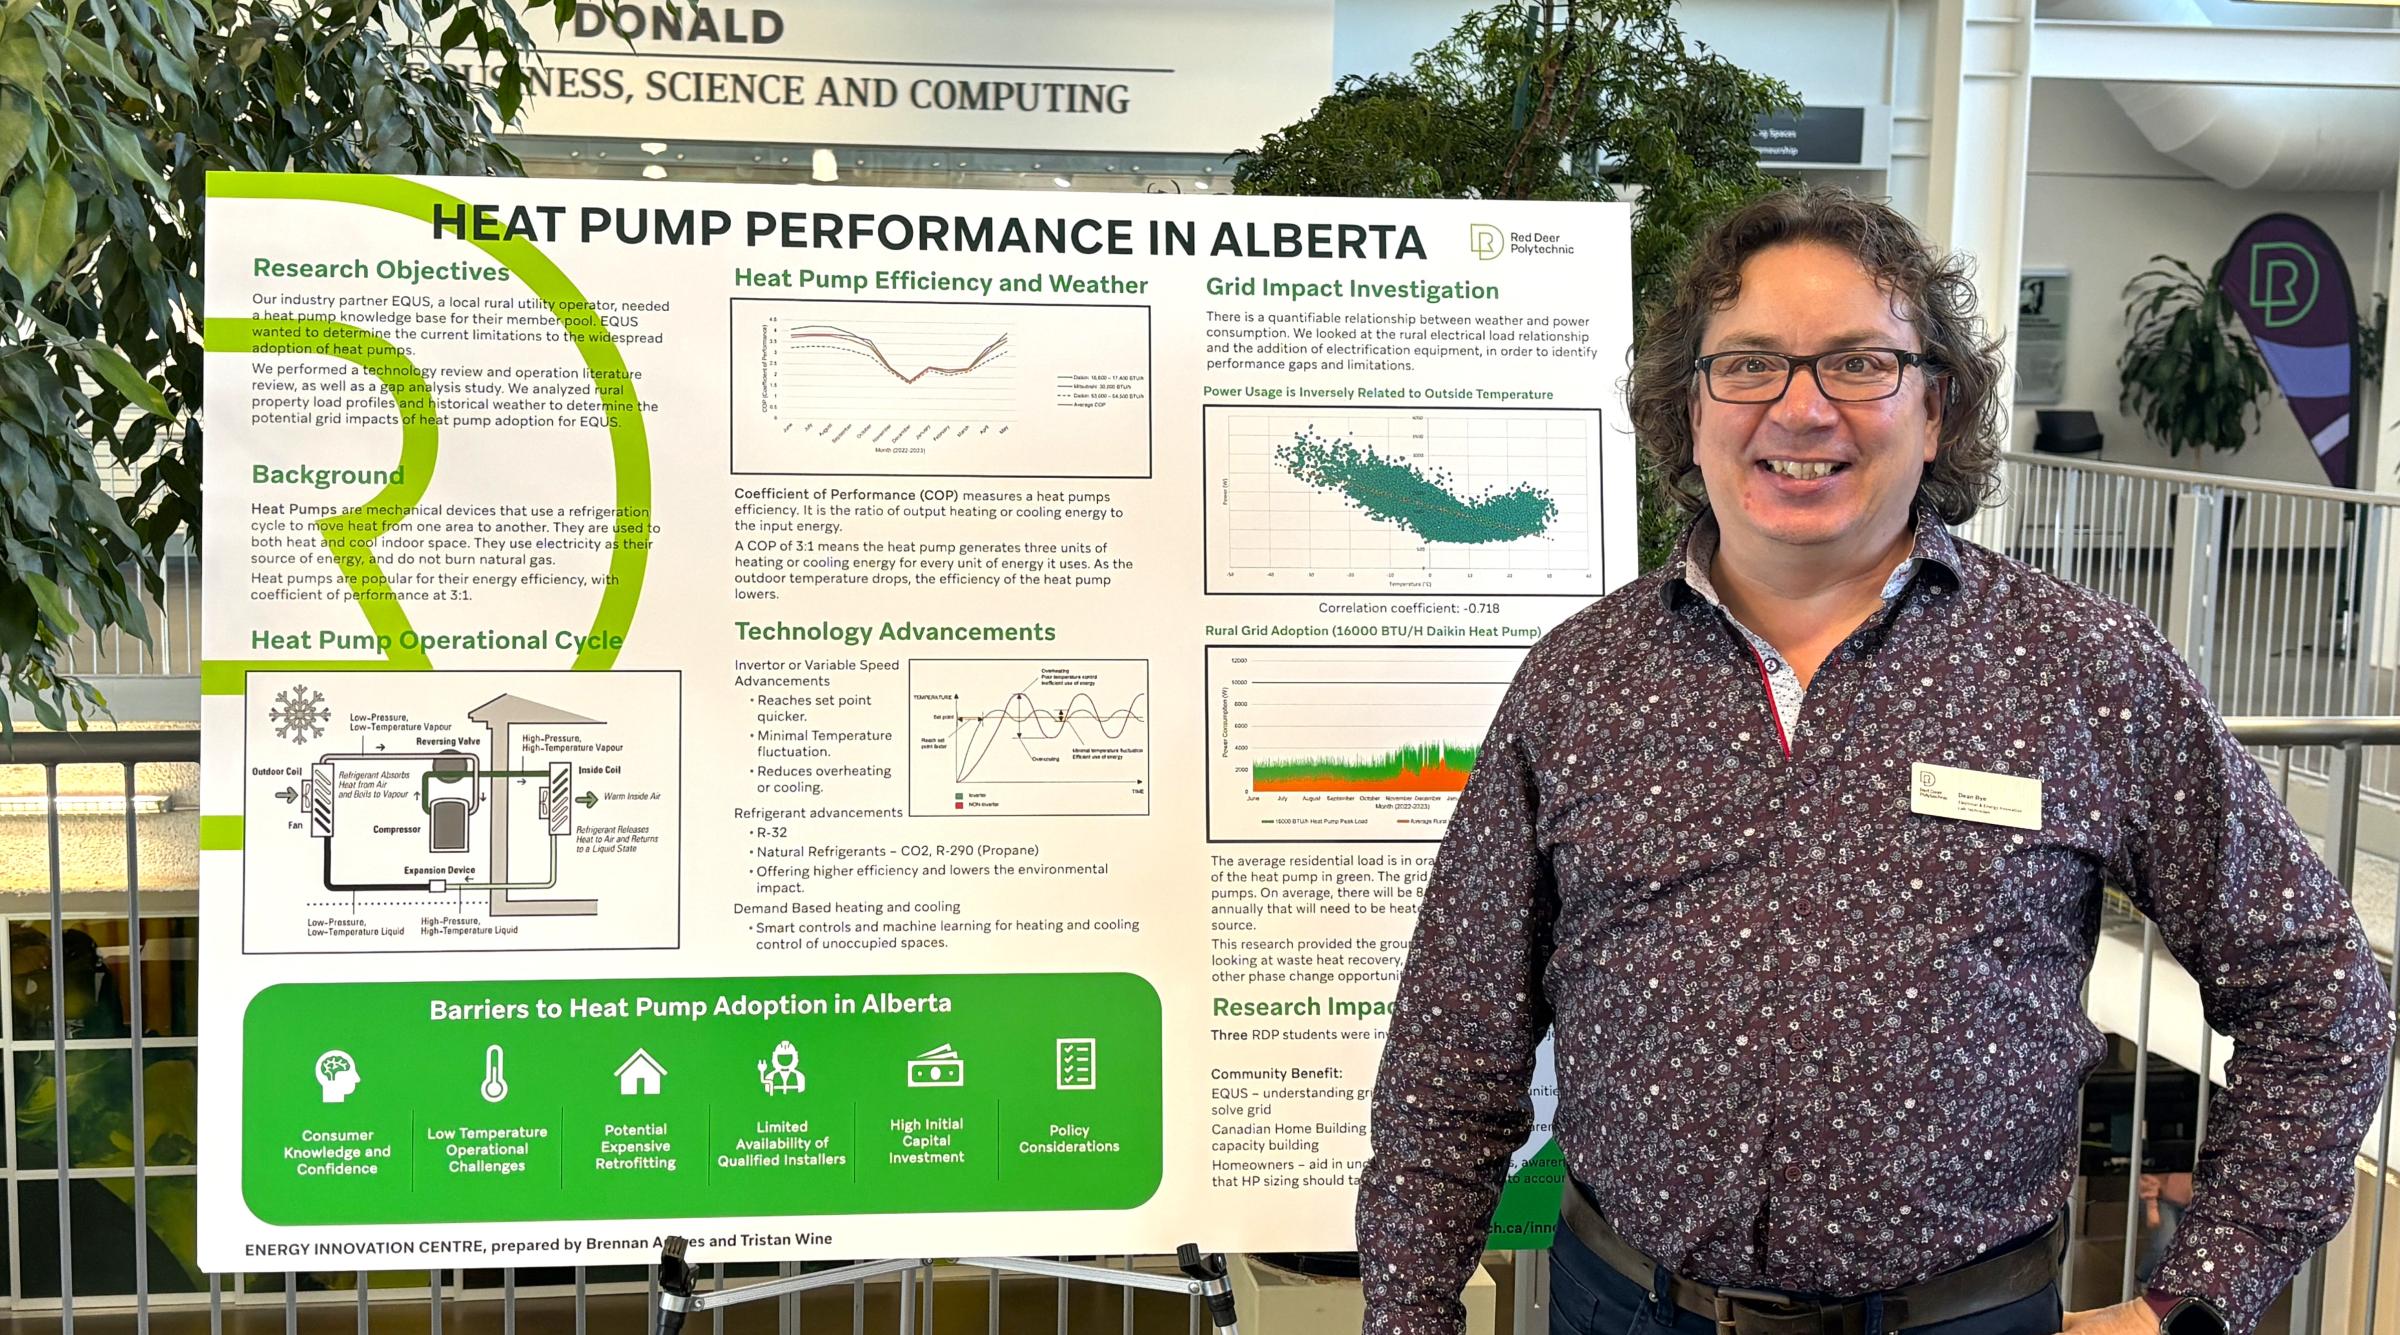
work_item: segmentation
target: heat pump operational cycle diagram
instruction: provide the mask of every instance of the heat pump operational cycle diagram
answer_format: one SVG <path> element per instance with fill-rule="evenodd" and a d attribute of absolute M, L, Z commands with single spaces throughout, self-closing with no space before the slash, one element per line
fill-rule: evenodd
<path fill-rule="evenodd" d="M 674 947 L 680 922 L 680 698 L 676 672 L 251 673 L 247 695 L 243 948 L 248 954 Z"/>

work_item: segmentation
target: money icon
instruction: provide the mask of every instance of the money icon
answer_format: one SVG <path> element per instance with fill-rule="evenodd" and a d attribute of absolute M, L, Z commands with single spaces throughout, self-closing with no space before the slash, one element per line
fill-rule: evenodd
<path fill-rule="evenodd" d="M 913 1088 L 963 1088 L 964 1078 L 963 1062 L 951 1046 L 944 1044 L 907 1062 L 907 1086 Z"/>

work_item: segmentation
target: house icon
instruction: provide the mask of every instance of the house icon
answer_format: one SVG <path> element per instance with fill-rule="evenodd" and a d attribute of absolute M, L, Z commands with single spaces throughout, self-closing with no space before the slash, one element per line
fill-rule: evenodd
<path fill-rule="evenodd" d="M 665 1069 L 643 1049 L 637 1049 L 617 1070 L 621 1095 L 656 1095 L 660 1093 L 661 1079 L 666 1073 Z"/>

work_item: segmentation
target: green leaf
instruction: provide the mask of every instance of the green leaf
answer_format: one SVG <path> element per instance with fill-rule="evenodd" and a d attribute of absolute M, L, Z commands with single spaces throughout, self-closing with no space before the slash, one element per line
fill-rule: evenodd
<path fill-rule="evenodd" d="M 154 191 L 164 195 L 169 188 L 151 163 L 146 145 L 135 131 L 122 123 L 112 121 L 103 125 L 103 138 L 109 162 L 126 175 L 137 179 Z"/>
<path fill-rule="evenodd" d="M 34 119 L 21 94 L 10 90 L 0 93 L 0 181 L 12 174 L 24 156 L 34 130 Z"/>
<path fill-rule="evenodd" d="M 102 343 L 88 340 L 79 345 L 90 368 L 137 407 L 157 418 L 171 418 L 171 410 L 163 393 L 145 379 L 132 363 L 114 349 Z"/>
<path fill-rule="evenodd" d="M 39 280 L 27 289 L 34 290 L 49 283 L 75 242 L 78 202 L 73 184 L 66 169 L 59 168 L 52 171 L 46 186 L 38 238 L 34 252 L 35 273 Z"/>
<path fill-rule="evenodd" d="M 35 280 L 45 207 L 45 184 L 36 177 L 26 176 L 10 191 L 8 199 L 8 223 L 4 255 L 7 270 L 18 279 L 21 287 L 29 294 L 37 291 L 43 285 Z"/>
<path fill-rule="evenodd" d="M 471 8 L 461 8 L 454 16 L 437 40 L 437 50 L 446 54 L 461 45 L 469 36 L 480 35 L 483 30 L 483 16 L 478 10 Z"/>
<path fill-rule="evenodd" d="M 149 95 L 114 54 L 82 34 L 71 31 L 67 33 L 67 60 L 69 65 L 92 77 L 102 79 L 129 98 L 147 99 Z"/>
<path fill-rule="evenodd" d="M 39 573 L 28 570 L 20 573 L 24 583 L 33 596 L 42 613 L 57 629 L 60 635 L 72 635 L 81 628 L 65 598 L 54 582 Z"/>
<path fill-rule="evenodd" d="M 101 527 L 129 547 L 138 545 L 139 539 L 126 523 L 116 498 L 110 496 L 88 477 L 75 479 L 73 488 L 87 514 L 88 521 Z"/>
<path fill-rule="evenodd" d="M 31 30 L 19 30 L 0 42 L 0 80 L 13 84 L 40 98 L 46 98 L 48 77 L 50 69 L 41 38 Z"/>

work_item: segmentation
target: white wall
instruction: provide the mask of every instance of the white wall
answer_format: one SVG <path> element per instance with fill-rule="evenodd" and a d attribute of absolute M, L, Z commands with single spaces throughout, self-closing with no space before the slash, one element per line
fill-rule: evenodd
<path fill-rule="evenodd" d="M 2173 458 L 2145 436 L 2136 420 L 2119 414 L 2115 360 L 2125 338 L 2122 287 L 2158 253 L 2174 254 L 2204 273 L 2228 249 L 2242 226 L 2263 213 L 2286 210 L 2315 220 L 2340 247 L 2364 299 L 2377 271 L 2378 196 L 2352 193 L 2284 194 L 2229 189 L 2152 150 L 2101 86 L 2093 83 L 2037 80 L 2032 112 L 2024 255 L 2026 267 L 2061 266 L 2073 271 L 2067 391 L 2059 407 L 2092 409 L 2106 438 L 2105 460 L 2287 482 L 2324 484 L 2324 473 L 2279 395 L 2262 404 L 2261 425 L 2242 452 L 2197 460 L 2189 453 Z M 2018 439 L 2029 446 L 2033 428 L 2030 407 L 2019 412 Z"/>

